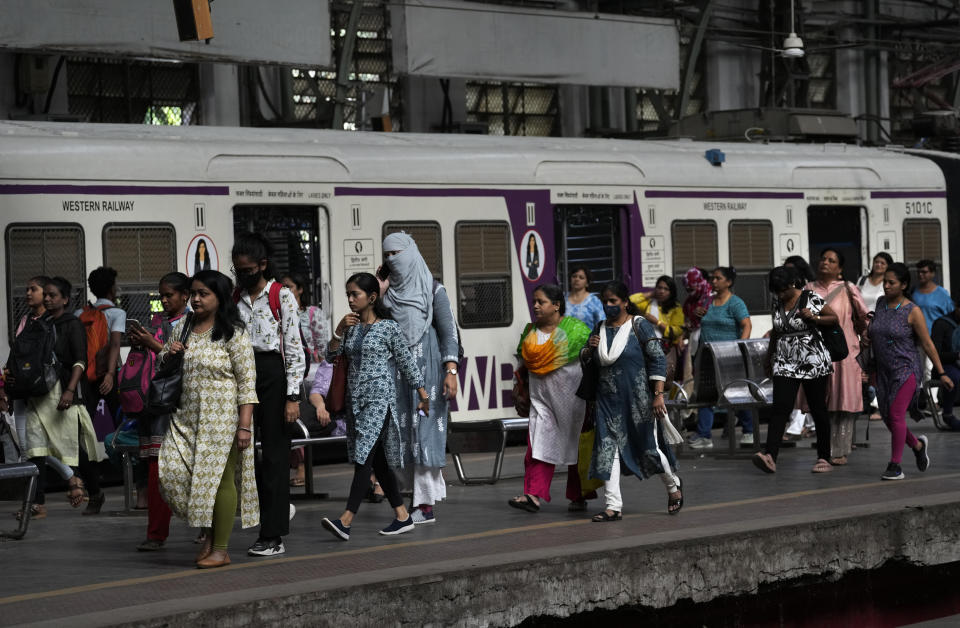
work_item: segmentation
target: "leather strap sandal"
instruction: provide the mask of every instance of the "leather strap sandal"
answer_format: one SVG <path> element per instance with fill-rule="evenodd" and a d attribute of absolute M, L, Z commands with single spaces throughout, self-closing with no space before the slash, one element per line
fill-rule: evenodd
<path fill-rule="evenodd" d="M 67 497 L 70 504 L 73 508 L 77 508 L 83 503 L 85 495 L 85 487 L 82 479 L 74 474 L 68 481 L 68 486 Z"/>
<path fill-rule="evenodd" d="M 592 517 L 592 522 L 609 522 L 622 520 L 622 513 L 618 511 L 609 510 L 605 510 L 599 513 L 598 513 Z"/>

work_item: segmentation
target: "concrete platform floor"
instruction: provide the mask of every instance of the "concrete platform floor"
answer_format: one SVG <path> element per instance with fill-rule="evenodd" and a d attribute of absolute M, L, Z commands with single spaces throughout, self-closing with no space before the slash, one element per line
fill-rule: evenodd
<path fill-rule="evenodd" d="M 870 447 L 855 450 L 848 465 L 827 474 L 810 474 L 815 455 L 807 440 L 781 453 L 777 475 L 763 475 L 747 460 L 711 455 L 680 459 L 686 505 L 677 517 L 668 516 L 662 483 L 623 478 L 624 521 L 600 524 L 589 521 L 603 500 L 592 502 L 587 513 L 568 513 L 563 493 L 565 474 L 554 479 L 553 502 L 534 515 L 507 507 L 506 500 L 522 491 L 522 447 L 508 450 L 502 482 L 492 486 L 461 486 L 448 466 L 448 500 L 436 508 L 437 522 L 396 538 L 376 534 L 393 516 L 388 504 L 362 504 L 348 543 L 336 540 L 319 525 L 322 518 L 340 516 L 352 472 L 346 464 L 328 465 L 316 469 L 317 489 L 331 491 L 329 500 L 298 500 L 285 555 L 268 559 L 247 557 L 244 550 L 256 537 L 255 530 L 233 530 L 230 567 L 204 571 L 193 568 L 195 531 L 175 520 L 165 549 L 143 554 L 134 549 L 145 536 L 146 514 L 120 515 L 121 489 L 109 489 L 104 513 L 89 518 L 70 508 L 62 494 L 48 495 L 49 518 L 32 522 L 25 540 L 0 543 L 3 584 L 0 594 L 0 625 L 92 626 L 97 625 L 365 625 L 513 625 L 532 615 L 567 615 L 588 610 L 634 604 L 665 606 L 685 597 L 702 602 L 723 595 L 754 592 L 763 584 L 810 574 L 838 575 L 850 569 L 876 567 L 893 556 L 930 564 L 960 561 L 960 434 L 936 432 L 928 420 L 909 428 L 930 437 L 931 468 L 921 475 L 908 449 L 904 458 L 905 481 L 880 482 L 889 457 L 889 434 L 880 421 L 870 423 Z M 491 466 L 493 455 L 469 455 L 467 466 Z M 12 528 L 15 503 L 5 502 L 6 528 Z M 865 423 L 860 421 L 857 441 L 863 440 Z"/>

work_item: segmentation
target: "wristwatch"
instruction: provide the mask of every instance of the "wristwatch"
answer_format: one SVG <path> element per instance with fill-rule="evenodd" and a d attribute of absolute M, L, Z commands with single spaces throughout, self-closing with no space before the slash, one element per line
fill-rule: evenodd
<path fill-rule="evenodd" d="M 446 373 L 449 374 L 457 375 L 458 371 L 457 367 L 454 367 L 446 369 Z"/>
<path fill-rule="evenodd" d="M 285 397 L 288 402 L 292 402 L 299 403 L 301 402 L 301 395 L 297 394 L 289 394 Z"/>

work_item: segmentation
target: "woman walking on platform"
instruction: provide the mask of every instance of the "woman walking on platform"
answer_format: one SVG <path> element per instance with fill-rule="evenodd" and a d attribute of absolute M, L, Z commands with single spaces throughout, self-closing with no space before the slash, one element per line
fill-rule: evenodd
<path fill-rule="evenodd" d="M 392 523 L 379 532 L 383 535 L 396 535 L 414 530 L 414 521 L 404 505 L 395 476 L 390 467 L 400 468 L 403 463 L 401 432 L 397 417 L 396 369 L 410 387 L 416 389 L 419 400 L 417 407 L 421 418 L 429 414 L 430 402 L 418 365 L 407 346 L 407 341 L 401 326 L 389 317 L 389 313 L 382 304 L 378 279 L 370 273 L 359 273 L 350 277 L 346 284 L 347 297 L 351 312 L 340 321 L 329 344 L 327 359 L 332 363 L 335 357 L 344 354 L 349 362 L 346 393 L 348 458 L 354 465 L 354 474 L 345 511 L 335 520 L 324 518 L 321 524 L 338 539 L 349 540 L 352 522 L 370 485 L 371 471 L 375 473 L 396 516 Z"/>
<path fill-rule="evenodd" d="M 529 373 L 529 392 L 530 404 L 527 452 L 525 456 L 524 493 L 509 500 L 510 506 L 530 512 L 539 512 L 542 501 L 550 502 L 550 486 L 556 465 L 569 465 L 566 497 L 574 502 L 583 500 L 577 469 L 579 436 L 585 415 L 585 402 L 576 396 L 582 375 L 578 360 L 579 353 L 589 337 L 590 328 L 574 317 L 564 316 L 565 300 L 559 287 L 554 285 L 540 285 L 533 292 L 533 308 L 535 323 L 526 325 L 518 347 L 519 360 Z"/>
<path fill-rule="evenodd" d="M 594 444 L 590 476 L 604 480 L 606 509 L 593 517 L 594 523 L 622 520 L 622 497 L 620 489 L 621 465 L 641 480 L 660 474 L 668 494 L 668 514 L 677 514 L 683 506 L 680 477 L 675 472 L 676 460 L 672 449 L 666 444 L 660 419 L 666 417 L 667 412 L 663 397 L 666 365 L 661 342 L 652 324 L 641 316 L 628 298 L 627 286 L 619 282 L 608 283 L 602 293 L 606 319 L 598 335 L 591 335 L 587 346 L 581 352 L 581 360 L 588 366 L 592 361 L 599 370 L 596 404 L 597 437 Z"/>
<path fill-rule="evenodd" d="M 775 296 L 772 318 L 772 331 L 769 342 L 767 360 L 773 379 L 773 415 L 770 421 L 765 447 L 753 457 L 753 464 L 766 473 L 776 472 L 776 462 L 786 424 L 795 405 L 798 390 L 802 387 L 809 402 L 816 427 L 818 460 L 811 471 L 815 473 L 829 472 L 832 468 L 830 464 L 829 420 L 826 407 L 827 379 L 834 369 L 830 357 L 815 327 L 836 325 L 837 318 L 833 311 L 825 305 L 822 298 L 810 291 L 802 291 L 797 286 L 800 277 L 796 267 L 780 266 L 769 272 L 768 288 Z"/>
<path fill-rule="evenodd" d="M 877 366 L 877 397 L 882 417 L 891 432 L 891 458 L 881 480 L 899 480 L 904 478 L 901 463 L 904 444 L 910 446 L 914 453 L 919 471 L 924 472 L 929 466 L 926 435 L 915 437 L 906 426 L 906 411 L 919 392 L 923 366 L 922 357 L 917 350 L 918 344 L 930 359 L 941 385 L 949 390 L 953 388 L 953 382 L 944 372 L 937 352 L 929 336 L 923 312 L 905 296 L 910 286 L 910 272 L 904 264 L 894 263 L 887 268 L 884 278 L 884 296 L 877 300 L 874 319 L 868 331 L 869 344 L 873 347 Z"/>
<path fill-rule="evenodd" d="M 389 234 L 383 241 L 384 263 L 389 272 L 382 301 L 390 315 L 403 329 L 406 343 L 416 362 L 417 369 L 429 395 L 430 412 L 425 416 L 419 416 L 417 409 L 418 398 L 411 383 L 398 373 L 396 417 L 400 425 L 404 452 L 403 475 L 405 486 L 413 491 L 411 516 L 417 525 L 436 522 L 433 506 L 446 498 L 446 484 L 441 472 L 446 463 L 446 437 L 449 418 L 448 401 L 456 396 L 458 384 L 459 338 L 446 288 L 434 279 L 413 238 L 404 232 Z"/>
<path fill-rule="evenodd" d="M 849 346 L 849 356 L 843 360 L 834 364 L 834 372 L 829 378 L 827 386 L 827 401 L 831 422 L 831 453 L 830 464 L 844 466 L 853 447 L 854 418 L 863 410 L 862 371 L 856 359 L 859 352 L 858 336 L 866 330 L 868 312 L 858 291 L 849 283 L 841 279 L 845 260 L 843 254 L 828 247 L 821 252 L 817 268 L 817 280 L 806 285 L 805 289 L 814 291 L 837 316 Z"/>
<path fill-rule="evenodd" d="M 232 300 L 232 284 L 226 276 L 215 270 L 197 272 L 192 281 L 190 296 L 193 313 L 183 325 L 190 326 L 186 345 L 170 337 L 166 342 L 159 362 L 182 355 L 182 391 L 179 408 L 173 415 L 159 455 L 160 492 L 175 515 L 186 520 L 188 526 L 205 528 L 205 541 L 196 559 L 198 568 L 217 568 L 231 563 L 227 550 L 237 508 L 239 486 L 241 526 L 245 528 L 257 525 L 259 518 L 254 462 L 252 417 L 256 396 L 256 374 L 252 344 Z"/>
<path fill-rule="evenodd" d="M 138 551 L 155 551 L 162 548 L 169 534 L 169 525 L 172 513 L 160 493 L 158 456 L 169 426 L 170 415 L 154 416 L 143 414 L 137 418 L 140 450 L 138 455 L 148 465 L 147 482 L 148 527 L 146 540 L 136 547 Z M 163 346 L 174 335 L 187 314 L 190 291 L 190 279 L 181 272 L 172 272 L 162 277 L 159 283 L 159 294 L 163 312 L 155 316 L 151 324 L 157 330 L 153 334 L 142 327 L 134 326 L 127 332 L 131 344 L 145 347 L 158 354 L 163 350 Z"/>

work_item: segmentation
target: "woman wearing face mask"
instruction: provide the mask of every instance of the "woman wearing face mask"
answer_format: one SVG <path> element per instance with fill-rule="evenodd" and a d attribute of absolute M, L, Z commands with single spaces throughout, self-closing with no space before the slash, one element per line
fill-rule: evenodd
<path fill-rule="evenodd" d="M 290 460 L 290 434 L 286 425 L 296 421 L 300 413 L 301 385 L 304 376 L 305 360 L 300 334 L 300 322 L 296 299 L 286 287 L 273 288 L 276 274 L 270 261 L 271 247 L 264 237 L 250 233 L 237 237 L 232 252 L 233 268 L 240 291 L 235 296 L 240 315 L 250 335 L 254 350 L 257 376 L 256 391 L 259 402 L 254 411 L 254 424 L 261 442 L 260 455 L 257 459 L 257 482 L 259 494 L 261 528 L 256 542 L 247 549 L 250 556 L 273 556 L 285 553 L 282 537 L 288 534 L 293 509 L 290 503 L 289 468 Z M 273 290 L 277 297 L 280 312 L 274 312 L 270 296 Z"/>
<path fill-rule="evenodd" d="M 590 271 L 584 266 L 575 266 L 571 271 L 569 277 L 569 291 L 566 296 L 566 313 L 584 322 L 591 330 L 595 328 L 599 322 L 603 320 L 603 306 L 598 297 L 589 291 L 592 278 Z"/>
<path fill-rule="evenodd" d="M 518 346 L 520 362 L 529 372 L 529 389 L 530 403 L 527 453 L 525 457 L 524 492 L 507 502 L 512 507 L 532 512 L 539 512 L 542 502 L 550 502 L 550 486 L 556 465 L 568 465 L 567 497 L 572 501 L 582 500 L 577 467 L 579 436 L 585 415 L 585 402 L 575 395 L 582 377 L 578 356 L 590 333 L 590 329 L 580 320 L 565 315 L 565 300 L 559 286 L 539 285 L 534 291 L 532 303 L 535 322 L 526 326 Z"/>
<path fill-rule="evenodd" d="M 50 282 L 50 278 L 45 276 L 36 276 L 27 281 L 25 305 L 31 310 L 21 318 L 14 335 L 19 336 L 29 323 L 43 317 L 46 312 L 43 302 L 43 296 L 44 286 Z M 29 446 L 26 439 L 27 404 L 25 399 L 16 399 L 12 401 L 18 440 L 22 456 L 26 459 L 25 453 Z M 72 469 L 54 456 L 46 456 L 46 464 L 54 469 L 67 483 L 74 474 Z M 47 516 L 45 505 L 35 503 L 31 508 L 31 518 L 41 519 Z M 9 403 L 4 388 L 0 385 L 0 410 L 7 411 Z M 6 459 L 11 462 L 16 461 L 15 457 Z"/>
<path fill-rule="evenodd" d="M 682 342 L 685 322 L 683 309 L 677 299 L 677 289 L 675 280 L 666 274 L 657 279 L 654 290 L 648 293 L 638 293 L 630 296 L 630 301 L 635 305 L 641 316 L 653 326 L 656 337 L 662 339 L 663 347 L 667 365 L 666 375 L 668 382 L 672 382 L 675 376 L 677 361 L 677 354 Z"/>
<path fill-rule="evenodd" d="M 158 456 L 169 425 L 170 415 L 156 417 L 143 415 L 137 418 L 141 459 L 147 462 L 147 498 L 148 520 L 147 538 L 137 547 L 138 551 L 156 551 L 163 547 L 168 536 L 171 512 L 159 491 L 159 479 Z M 172 272 L 162 277 L 159 283 L 159 294 L 163 312 L 154 316 L 151 325 L 157 330 L 154 334 L 141 327 L 131 327 L 128 334 L 131 344 L 145 347 L 159 354 L 165 343 L 175 335 L 189 310 L 190 279 L 182 273 Z"/>
<path fill-rule="evenodd" d="M 854 418 L 863 410 L 862 371 L 856 359 L 859 352 L 858 334 L 865 332 L 868 321 L 868 312 L 858 290 L 851 284 L 841 279 L 844 263 L 844 254 L 828 247 L 821 252 L 817 266 L 817 279 L 807 284 L 804 289 L 815 291 L 837 316 L 849 347 L 848 358 L 834 364 L 834 371 L 828 380 L 827 391 L 827 402 L 831 426 L 831 465 L 845 465 L 853 446 Z"/>
<path fill-rule="evenodd" d="M 255 476 L 253 410 L 257 402 L 255 390 L 256 374 L 251 340 L 232 300 L 232 285 L 228 277 L 217 271 L 200 271 L 191 280 L 190 297 L 192 312 L 184 323 L 190 330 L 185 344 L 180 342 L 181 334 L 168 338 L 160 355 L 161 362 L 175 355 L 182 355 L 182 391 L 179 408 L 173 416 L 159 455 L 159 474 L 161 491 L 172 511 L 190 526 L 204 528 L 205 542 L 195 560 L 198 568 L 215 568 L 231 564 L 227 549 L 239 503 L 242 528 L 256 526 L 259 513 Z"/>
<path fill-rule="evenodd" d="M 382 302 L 391 317 L 399 323 L 408 347 L 417 362 L 417 369 L 429 393 L 430 413 L 422 417 L 417 414 L 418 398 L 410 382 L 398 373 L 396 416 L 405 448 L 403 470 L 404 484 L 413 491 L 411 516 L 417 525 L 436 522 L 432 506 L 446 498 L 446 484 L 441 472 L 446 462 L 446 435 L 449 418 L 448 401 L 456 396 L 458 384 L 459 336 L 445 287 L 434 279 L 413 238 L 405 232 L 389 234 L 383 241 L 384 261 L 389 273 L 385 286 Z"/>
<path fill-rule="evenodd" d="M 627 287 L 618 281 L 605 285 L 602 295 L 606 319 L 598 334 L 589 336 L 588 346 L 581 351 L 581 361 L 596 363 L 600 371 L 596 397 L 597 435 L 594 445 L 590 476 L 604 480 L 606 509 L 593 517 L 593 522 L 608 522 L 622 519 L 622 497 L 620 489 L 621 463 L 641 480 L 660 474 L 668 494 L 668 514 L 677 514 L 683 506 L 680 477 L 675 473 L 676 461 L 672 450 L 665 442 L 660 420 L 666 413 L 663 392 L 666 364 L 661 343 L 655 333 L 652 324 L 641 316 L 633 303 L 629 301 Z"/>

